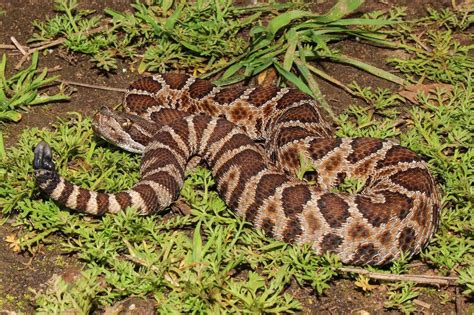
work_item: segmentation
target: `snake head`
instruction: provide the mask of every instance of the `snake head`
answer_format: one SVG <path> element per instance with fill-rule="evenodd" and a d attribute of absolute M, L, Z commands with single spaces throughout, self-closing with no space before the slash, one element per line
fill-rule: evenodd
<path fill-rule="evenodd" d="M 153 123 L 138 116 L 122 112 L 115 112 L 106 107 L 102 107 L 95 115 L 92 123 L 92 127 L 96 135 L 113 144 L 127 151 L 137 153 L 142 153 L 145 147 L 151 139 L 152 136 L 159 128 Z"/>

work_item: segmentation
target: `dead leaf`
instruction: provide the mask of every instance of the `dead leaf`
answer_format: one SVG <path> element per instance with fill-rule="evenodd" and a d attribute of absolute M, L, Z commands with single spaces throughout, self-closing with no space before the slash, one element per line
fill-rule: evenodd
<path fill-rule="evenodd" d="M 20 249 L 18 238 L 17 240 L 16 235 L 12 234 L 11 234 L 7 236 L 6 235 L 5 240 L 8 244 L 9 242 L 9 247 L 11 248 L 13 252 L 17 253 L 21 251 L 21 247 Z"/>
<path fill-rule="evenodd" d="M 269 69 L 262 71 L 257 77 L 257 84 L 260 85 L 267 86 L 271 85 L 275 85 L 277 77 L 276 72 L 273 68 L 269 68 Z"/>
<path fill-rule="evenodd" d="M 355 280 L 355 285 L 359 287 L 364 291 L 366 292 L 371 291 L 377 288 L 379 286 L 375 285 L 369 284 L 369 278 L 364 276 L 365 275 L 359 275 L 356 281 Z"/>
<path fill-rule="evenodd" d="M 416 84 L 407 86 L 403 91 L 399 92 L 399 95 L 403 97 L 411 102 L 415 104 L 419 104 L 418 97 L 419 93 L 426 95 L 430 94 L 429 93 L 438 89 L 443 90 L 449 92 L 453 90 L 453 86 L 449 84 L 437 83 L 431 84 Z"/>

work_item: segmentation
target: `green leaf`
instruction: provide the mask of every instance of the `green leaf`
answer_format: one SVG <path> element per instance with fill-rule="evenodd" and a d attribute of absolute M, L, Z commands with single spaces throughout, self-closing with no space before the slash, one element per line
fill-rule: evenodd
<path fill-rule="evenodd" d="M 296 47 L 298 43 L 298 35 L 294 29 L 290 29 L 286 35 L 286 36 L 288 43 L 288 47 L 285 54 L 284 58 L 283 67 L 286 71 L 290 71 L 292 67 L 295 56 Z"/>
<path fill-rule="evenodd" d="M 21 114 L 15 111 L 0 111 L 0 120 L 9 120 L 15 122 L 17 122 L 21 120 L 22 116 Z"/>
<path fill-rule="evenodd" d="M 330 11 L 319 18 L 318 17 L 318 21 L 326 23 L 335 22 L 333 21 L 339 20 L 355 11 L 358 8 L 366 1 L 362 0 L 339 0 L 330 10 Z"/>
<path fill-rule="evenodd" d="M 271 20 L 268 25 L 267 28 L 268 32 L 272 35 L 272 37 L 281 29 L 289 25 L 292 21 L 306 17 L 313 17 L 316 15 L 310 12 L 298 10 L 294 10 L 279 15 Z"/>
<path fill-rule="evenodd" d="M 292 73 L 284 69 L 279 63 L 275 61 L 273 64 L 274 65 L 276 70 L 287 80 L 292 83 L 299 89 L 303 92 L 310 95 L 314 98 L 314 96 L 311 90 L 302 80 Z"/>

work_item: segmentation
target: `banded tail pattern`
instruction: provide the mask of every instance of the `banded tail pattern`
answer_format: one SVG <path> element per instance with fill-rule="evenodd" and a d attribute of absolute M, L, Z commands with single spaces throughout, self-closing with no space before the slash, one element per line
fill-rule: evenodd
<path fill-rule="evenodd" d="M 299 91 L 269 87 L 245 88 L 219 88 L 206 81 L 179 74 L 165 74 L 138 80 L 128 89 L 124 104 L 127 114 L 104 109 L 97 114 L 93 123 L 94 129 L 101 137 L 129 151 L 143 153 L 140 182 L 129 190 L 113 194 L 89 191 L 72 184 L 60 177 L 54 169 L 49 146 L 43 142 L 36 147 L 34 164 L 36 178 L 39 185 L 51 198 L 70 208 L 96 215 L 106 212 L 118 212 L 129 206 L 137 207 L 142 215 L 158 211 L 170 205 L 177 197 L 182 184 L 188 160 L 197 154 L 206 161 L 216 181 L 218 191 L 230 208 L 270 236 L 291 243 L 308 243 L 317 253 L 336 252 L 344 263 L 381 265 L 399 257 L 402 252 L 413 255 L 426 245 L 438 225 L 440 205 L 437 189 L 425 163 L 413 152 L 389 141 L 370 138 L 331 138 L 329 125 L 323 118 L 315 102 Z M 346 178 L 359 178 L 365 182 L 360 192 L 352 194 L 337 192 L 332 189 Z M 308 161 L 314 170 L 315 187 L 292 176 L 302 160 Z M 259 139 L 263 139 L 266 152 L 253 141 Z"/>

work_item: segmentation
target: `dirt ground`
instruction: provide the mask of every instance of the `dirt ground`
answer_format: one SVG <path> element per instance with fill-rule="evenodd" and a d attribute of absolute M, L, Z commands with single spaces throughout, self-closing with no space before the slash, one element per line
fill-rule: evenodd
<path fill-rule="evenodd" d="M 4 240 L 7 236 L 18 232 L 18 228 L 12 226 L 8 222 L 0 227 L 0 314 L 10 311 L 34 312 L 31 289 L 38 290 L 54 275 L 80 268 L 80 263 L 73 257 L 62 255 L 59 251 L 46 247 L 42 248 L 33 256 L 26 253 L 17 254 L 10 250 Z M 5 138 L 7 147 L 15 144 L 19 133 L 23 128 L 38 127 L 46 127 L 55 122 L 58 116 L 65 117 L 68 112 L 78 112 L 88 116 L 103 105 L 113 106 L 121 102 L 122 93 L 79 87 L 74 87 L 76 91 L 69 102 L 57 103 L 31 108 L 23 114 L 22 120 L 15 124 L 11 123 L 0 126 Z M 322 297 L 316 298 L 310 289 L 295 287 L 290 288 L 305 306 L 305 313 L 334 314 L 348 313 L 365 314 L 375 314 L 388 312 L 382 308 L 386 288 L 383 284 L 377 291 L 366 294 L 356 288 L 352 280 L 335 281 Z M 87 57 L 69 54 L 61 49 L 54 49 L 51 53 L 40 58 L 40 67 L 59 69 L 53 73 L 60 75 L 62 79 L 96 85 L 124 88 L 132 81 L 138 77 L 138 73 L 131 73 L 127 64 L 122 64 L 115 74 L 106 75 L 93 68 Z M 1 0 L 0 8 L 7 13 L 0 17 L 0 44 L 10 44 L 10 37 L 14 36 L 20 43 L 25 43 L 34 31 L 31 21 L 53 15 L 53 0 L 29 0 L 25 1 Z M 424 294 L 418 297 L 417 311 L 424 313 L 446 314 L 460 312 L 463 298 L 451 288 L 439 288 L 438 293 L 431 295 Z M 407 6 L 409 17 L 424 15 L 427 5 L 437 9 L 450 7 L 452 0 L 394 0 L 392 1 L 369 1 L 361 8 L 360 12 L 369 12 L 377 9 L 383 10 L 395 5 Z M 324 63 L 325 70 L 343 82 L 348 83 L 356 79 L 361 86 L 383 87 L 397 89 L 396 85 L 374 77 L 348 66 Z M 337 45 L 341 51 L 379 67 L 388 69 L 384 61 L 393 51 L 366 46 L 355 42 L 344 42 Z M 336 113 L 342 112 L 348 105 L 361 102 L 322 80 L 321 88 L 331 106 Z M 91 0 L 80 2 L 82 8 L 96 9 L 100 13 L 105 6 L 117 10 L 130 10 L 129 4 L 135 1 L 117 0 Z M 0 50 L 1 53 L 7 53 L 11 72 L 13 67 L 21 58 L 20 52 L 13 50 Z M 336 1 L 314 1 L 313 10 L 322 13 Z M 429 309 L 424 304 L 431 305 Z"/>

